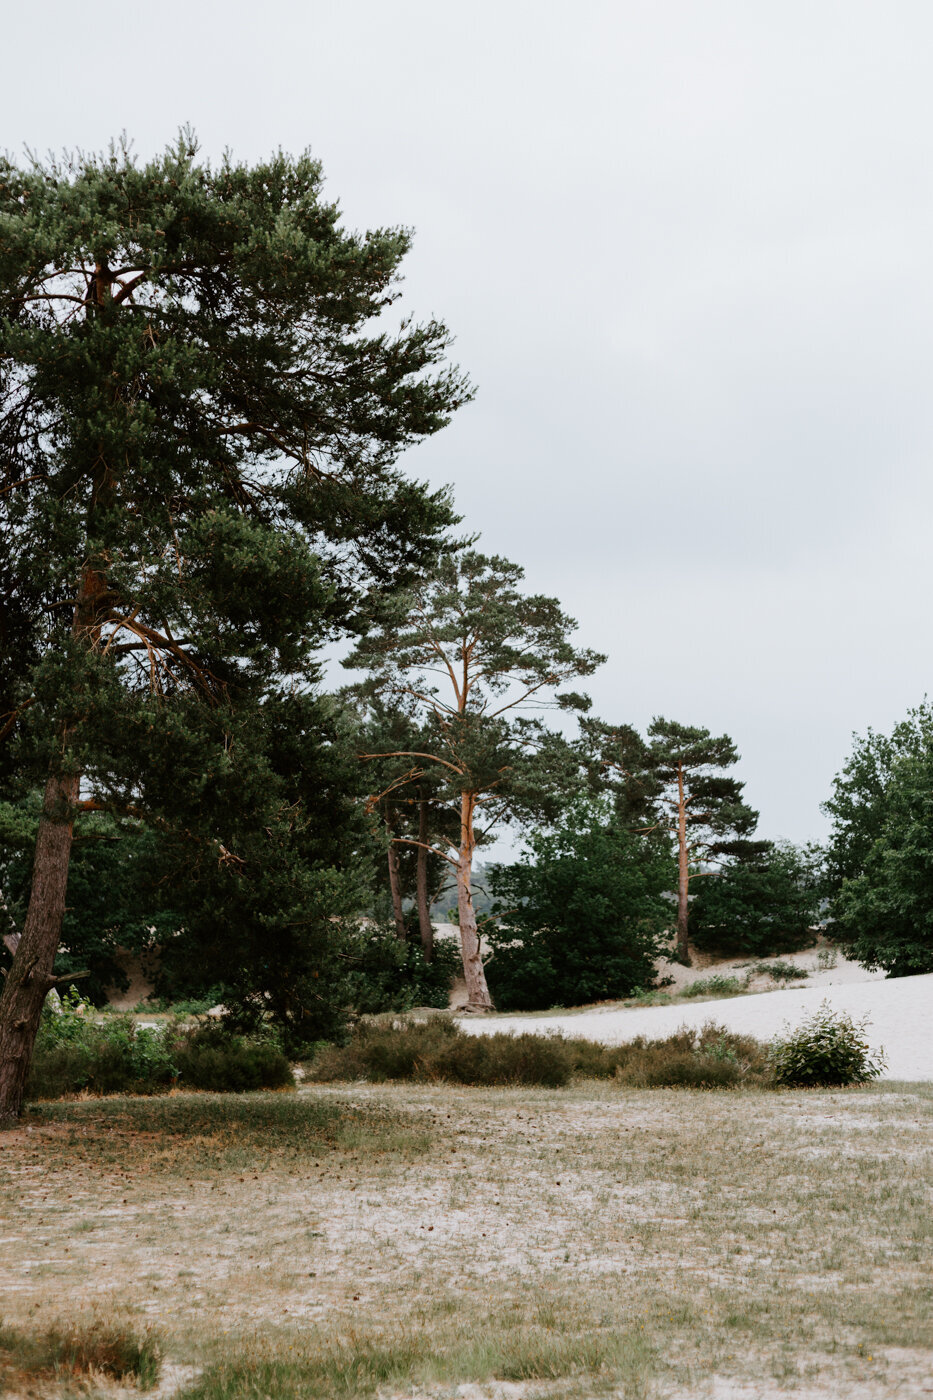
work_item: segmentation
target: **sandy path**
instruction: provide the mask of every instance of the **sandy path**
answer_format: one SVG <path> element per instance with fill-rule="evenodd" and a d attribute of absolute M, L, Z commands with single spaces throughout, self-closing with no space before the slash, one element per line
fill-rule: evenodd
<path fill-rule="evenodd" d="M 884 1078 L 899 1080 L 933 1080 L 933 975 L 778 990 L 728 999 L 658 1007 L 596 1010 L 566 1015 L 524 1017 L 520 1015 L 461 1019 L 464 1030 L 476 1034 L 504 1031 L 560 1032 L 614 1045 L 638 1036 L 660 1038 L 675 1032 L 679 1026 L 699 1027 L 711 1019 L 733 1031 L 769 1040 L 787 1024 L 796 1025 L 824 1001 L 858 1019 L 869 1015 L 868 1038 L 872 1048 L 883 1047 L 888 1060 Z"/>

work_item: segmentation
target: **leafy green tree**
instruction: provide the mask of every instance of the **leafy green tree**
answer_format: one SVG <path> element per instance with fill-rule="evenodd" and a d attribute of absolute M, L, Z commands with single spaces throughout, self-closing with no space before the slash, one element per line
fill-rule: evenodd
<path fill-rule="evenodd" d="M 750 856 L 765 849 L 766 844 L 749 841 L 759 815 L 742 800 L 743 783 L 724 772 L 739 760 L 737 749 L 729 736 L 713 736 L 709 730 L 657 717 L 649 724 L 646 742 L 629 726 L 592 725 L 588 735 L 591 752 L 595 745 L 600 764 L 616 794 L 620 812 L 647 828 L 667 831 L 673 839 L 677 854 L 677 957 L 689 965 L 689 906 L 691 881 L 708 873 L 704 867 L 732 856 Z"/>
<path fill-rule="evenodd" d="M 834 792 L 824 809 L 833 821 L 828 857 L 829 884 L 835 933 L 851 956 L 869 968 L 884 968 L 891 977 L 933 972 L 933 708 L 926 703 L 915 709 L 887 736 L 871 732 L 855 741 L 853 752 L 834 784 Z"/>
<path fill-rule="evenodd" d="M 724 862 L 718 873 L 702 880 L 690 904 L 690 927 L 692 940 L 696 948 L 729 956 L 743 954 L 762 956 L 795 951 L 813 943 L 812 927 L 819 916 L 821 897 L 821 852 L 814 848 L 799 848 L 787 843 L 767 843 L 766 848 Z"/>
<path fill-rule="evenodd" d="M 605 659 L 594 651 L 573 649 L 568 637 L 576 624 L 562 612 L 556 599 L 519 592 L 523 570 L 506 560 L 465 549 L 447 557 L 408 594 L 388 598 L 381 620 L 363 638 L 345 664 L 370 671 L 370 679 L 359 688 L 363 694 L 391 697 L 393 703 L 410 707 L 427 739 L 423 749 L 402 748 L 363 754 L 368 761 L 397 763 L 391 781 L 394 792 L 429 779 L 442 783 L 442 796 L 456 820 L 455 834 L 429 846 L 449 863 L 456 876 L 462 957 L 470 1010 L 485 1010 L 493 1006 L 483 970 L 472 890 L 473 853 L 504 822 L 558 815 L 560 796 L 579 783 L 579 762 L 570 745 L 527 711 L 551 707 L 586 709 L 587 698 L 572 692 L 556 693 L 560 685 L 591 673 Z M 388 788 L 384 786 L 371 796 L 372 805 L 382 800 Z M 417 845 L 417 838 L 399 837 L 398 841 Z"/>
<path fill-rule="evenodd" d="M 12 618 L 0 633 L 7 798 L 44 784 L 28 911 L 0 1001 L 0 1121 L 16 1116 L 61 933 L 75 816 L 88 808 L 136 817 L 184 841 L 225 919 L 246 900 L 252 932 L 269 940 L 273 897 L 288 895 L 277 929 L 297 927 L 311 900 L 317 926 L 346 903 L 337 878 L 303 866 L 303 814 L 290 808 L 289 783 L 277 765 L 278 723 L 292 693 L 313 688 L 312 649 L 357 625 L 370 591 L 409 577 L 432 559 L 452 518 L 446 497 L 405 480 L 395 464 L 399 451 L 439 429 L 470 391 L 458 372 L 441 367 L 449 336 L 440 323 L 368 328 L 397 297 L 398 268 L 411 240 L 403 229 L 350 234 L 324 196 L 317 162 L 280 154 L 250 169 L 226 157 L 216 168 L 200 161 L 188 132 L 162 157 L 141 165 L 125 150 L 22 168 L 0 160 L 0 513 Z"/>
<path fill-rule="evenodd" d="M 532 834 L 525 857 L 511 865 L 494 867 L 490 877 L 500 912 L 486 935 L 494 954 L 487 967 L 493 992 L 500 1009 L 534 1010 L 627 996 L 654 983 L 656 958 L 668 948 L 671 905 L 668 897 L 675 871 L 669 844 L 658 836 L 633 833 L 605 805 L 577 802 L 554 832 Z"/>

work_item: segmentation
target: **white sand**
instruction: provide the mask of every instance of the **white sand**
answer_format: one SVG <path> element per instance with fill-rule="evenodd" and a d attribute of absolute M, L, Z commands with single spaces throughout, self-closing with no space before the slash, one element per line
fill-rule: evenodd
<path fill-rule="evenodd" d="M 661 1038 L 684 1026 L 696 1028 L 711 1020 L 732 1030 L 766 1040 L 781 1032 L 788 1021 L 794 1027 L 826 1001 L 837 1011 L 844 1011 L 856 1019 L 870 1016 L 867 1034 L 872 1049 L 883 1048 L 888 1058 L 884 1078 L 898 1080 L 933 1080 L 933 974 L 887 980 L 882 975 L 851 971 L 853 964 L 819 974 L 810 973 L 809 984 L 726 999 L 654 1007 L 623 1009 L 607 1008 L 568 1014 L 464 1018 L 460 1023 L 465 1031 L 477 1034 L 504 1031 L 560 1032 L 614 1045 L 638 1036 Z M 716 965 L 716 972 L 725 971 L 723 964 Z"/>

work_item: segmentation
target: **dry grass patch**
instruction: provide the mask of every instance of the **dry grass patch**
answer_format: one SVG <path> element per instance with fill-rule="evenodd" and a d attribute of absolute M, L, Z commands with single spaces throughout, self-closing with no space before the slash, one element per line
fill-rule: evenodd
<path fill-rule="evenodd" d="M 481 1089 L 429 1084 L 322 1086 L 282 1095 L 78 1103 L 32 1115 L 23 1129 L 0 1139 L 4 1291 L 17 1329 L 34 1328 L 66 1296 L 80 1309 L 118 1299 L 138 1328 L 161 1327 L 170 1359 L 202 1368 L 190 1400 L 333 1396 L 442 1397 L 467 1384 L 473 1397 L 704 1396 L 715 1379 L 718 1394 L 881 1397 L 925 1395 L 933 1365 L 930 1250 L 933 1239 L 933 1086 L 881 1086 L 845 1091 L 695 1093 L 629 1089 L 605 1080 L 558 1089 Z"/>

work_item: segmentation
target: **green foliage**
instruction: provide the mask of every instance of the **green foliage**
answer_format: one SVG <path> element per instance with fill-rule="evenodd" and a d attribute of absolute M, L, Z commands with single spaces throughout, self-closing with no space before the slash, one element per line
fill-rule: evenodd
<path fill-rule="evenodd" d="M 857 1022 L 845 1013 L 833 1011 L 829 1003 L 824 1001 L 819 1009 L 793 1030 L 774 1040 L 769 1050 L 769 1063 L 776 1083 L 789 1087 L 836 1086 L 867 1083 L 881 1074 L 885 1064 L 884 1051 L 873 1053 L 865 1036 L 868 1016 Z"/>
<path fill-rule="evenodd" d="M 667 843 L 625 831 L 601 804 L 574 804 L 557 832 L 532 835 L 527 854 L 517 863 L 492 869 L 489 879 L 497 901 L 498 917 L 483 929 L 493 952 L 486 974 L 500 1009 L 532 1010 L 625 997 L 654 983 L 656 958 L 664 950 L 673 907 L 664 896 L 676 877 Z"/>
<path fill-rule="evenodd" d="M 765 843 L 748 855 L 726 861 L 718 873 L 711 873 L 695 881 L 690 910 L 691 939 L 698 949 L 728 956 L 747 954 L 755 956 L 796 951 L 813 943 L 812 927 L 818 917 L 820 898 L 820 852 L 815 848 L 799 848 L 787 843 Z"/>
<path fill-rule="evenodd" d="M 834 795 L 824 808 L 834 821 L 829 848 L 829 880 L 834 938 L 841 943 L 847 954 L 869 968 L 883 968 L 893 977 L 933 972 L 933 709 L 926 703 L 914 711 L 887 737 L 871 732 L 856 741 L 853 754 L 834 784 Z"/>
<path fill-rule="evenodd" d="M 87 1325 L 74 1324 L 54 1326 L 41 1331 L 32 1330 L 27 1334 L 0 1323 L 0 1362 L 34 1379 L 49 1378 L 61 1383 L 71 1380 L 87 1381 L 99 1374 L 119 1382 L 131 1382 L 142 1391 L 151 1389 L 159 1379 L 163 1350 L 157 1337 L 149 1328 L 141 1335 L 120 1324 L 97 1321 Z"/>
<path fill-rule="evenodd" d="M 312 1065 L 313 1079 L 320 1081 L 367 1079 L 378 1083 L 386 1080 L 447 1081 L 469 1084 L 537 1084 L 557 1088 L 573 1077 L 611 1078 L 622 1084 L 643 1087 L 677 1086 L 707 1088 L 769 1083 L 765 1046 L 710 1023 L 698 1031 L 684 1029 L 665 1039 L 652 1041 L 641 1037 L 619 1046 L 608 1046 L 578 1038 L 555 1035 L 468 1034 L 449 1019 L 437 1017 L 424 1022 L 397 1021 L 361 1024 L 347 1047 L 324 1049 Z"/>
<path fill-rule="evenodd" d="M 418 1006 L 446 1008 L 449 1002 L 451 983 L 460 970 L 459 947 L 449 940 L 439 940 L 435 943 L 433 960 L 427 963 L 419 943 L 398 940 L 393 930 L 376 926 L 363 926 L 348 948 L 349 969 L 346 975 L 348 1003 L 354 1014 L 376 1014 L 384 1012 L 404 1012 Z"/>
<path fill-rule="evenodd" d="M 742 980 L 736 977 L 720 974 L 714 974 L 708 977 L 695 980 L 682 988 L 680 995 L 685 998 L 701 998 L 711 995 L 720 996 L 737 994 L 746 989 Z"/>
<path fill-rule="evenodd" d="M 26 1094 L 33 1099 L 53 1098 L 84 1091 L 95 1094 L 156 1093 L 176 1086 L 238 1092 L 250 1089 L 286 1087 L 293 1082 L 290 1067 L 280 1048 L 266 1039 L 247 1039 L 233 1034 L 221 1025 L 138 1027 L 131 1017 L 108 1018 L 100 1024 L 84 1011 L 76 996 L 63 998 L 62 1011 L 44 1011 L 33 1058 Z"/>
<path fill-rule="evenodd" d="M 285 1026 L 328 1034 L 343 1016 L 336 955 L 328 950 L 335 921 L 362 912 L 369 875 L 352 720 L 341 705 L 318 695 L 320 646 L 361 627 L 374 592 L 387 593 L 429 567 L 454 519 L 447 495 L 406 480 L 395 463 L 402 450 L 439 430 L 472 392 L 464 377 L 444 364 L 449 334 L 436 320 L 387 330 L 381 314 L 398 298 L 399 269 L 411 239 L 402 228 L 357 234 L 342 227 L 315 160 L 278 154 L 250 168 L 227 157 L 211 167 L 187 130 L 164 155 L 140 165 L 121 143 L 106 154 L 18 166 L 0 158 L 0 581 L 7 609 L 0 624 L 0 768 L 10 800 L 25 799 L 49 778 L 82 774 L 82 792 L 112 823 L 78 831 L 100 843 L 76 857 L 70 953 L 91 949 L 98 989 L 114 941 L 138 938 L 134 908 L 158 928 L 166 993 L 197 996 L 222 980 L 229 1003 L 246 1008 L 254 997 Z M 28 878 L 28 859 L 16 877 L 19 910 Z M 137 837 L 145 870 L 134 869 Z"/>
<path fill-rule="evenodd" d="M 787 961 L 776 960 L 772 962 L 761 962 L 754 965 L 751 970 L 753 974 L 765 975 L 779 982 L 786 982 L 805 979 L 809 975 L 807 970 Z"/>

